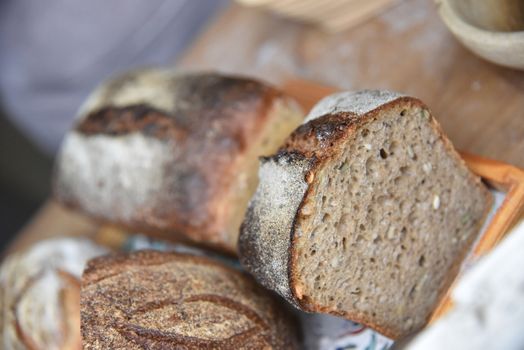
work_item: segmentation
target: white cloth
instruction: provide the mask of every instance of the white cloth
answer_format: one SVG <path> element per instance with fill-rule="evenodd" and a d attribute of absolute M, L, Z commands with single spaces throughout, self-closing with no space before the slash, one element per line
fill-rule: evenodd
<path fill-rule="evenodd" d="M 450 350 L 489 349 L 519 350 L 524 349 L 524 221 L 521 221 L 492 252 L 482 259 L 466 273 L 452 293 L 453 299 L 455 304 L 453 309 L 445 316 L 418 336 L 409 346 L 407 350 L 421 350 L 446 349 Z"/>

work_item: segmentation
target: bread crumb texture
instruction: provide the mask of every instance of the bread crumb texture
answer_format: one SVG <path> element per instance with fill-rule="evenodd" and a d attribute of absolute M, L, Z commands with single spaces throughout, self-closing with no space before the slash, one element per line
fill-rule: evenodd
<path fill-rule="evenodd" d="M 272 195 L 255 196 L 251 205 L 253 216 L 247 216 L 240 241 L 257 231 L 259 239 L 249 244 L 251 256 L 242 257 L 245 266 L 266 286 L 273 289 L 306 311 L 329 313 L 363 323 L 393 338 L 408 334 L 424 326 L 434 308 L 456 275 L 461 262 L 477 236 L 490 204 L 490 194 L 477 177 L 469 171 L 424 105 L 418 100 L 387 91 L 364 91 L 357 93 L 341 93 L 327 98 L 314 107 L 306 122 L 290 136 L 277 158 L 296 153 L 313 164 L 309 170 L 307 187 L 288 194 L 286 199 L 291 212 L 284 210 L 272 214 L 278 217 L 266 223 L 265 207 L 276 207 Z M 288 249 L 284 254 L 288 269 L 274 268 L 273 260 L 258 257 L 271 256 L 268 252 L 287 244 Z M 274 174 L 287 171 L 275 169 L 269 177 L 261 171 L 259 191 L 274 182 Z M 279 279 L 278 285 L 289 285 L 291 290 L 281 291 L 271 279 Z"/>

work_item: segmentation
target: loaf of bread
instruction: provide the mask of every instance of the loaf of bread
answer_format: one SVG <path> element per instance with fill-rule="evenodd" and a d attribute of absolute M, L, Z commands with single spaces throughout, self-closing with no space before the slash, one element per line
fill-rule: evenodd
<path fill-rule="evenodd" d="M 355 93 L 342 93 L 327 97 L 314 107 L 303 125 L 294 131 L 278 154 L 263 160 L 259 173 L 260 182 L 246 215 L 239 240 L 239 252 L 242 264 L 265 286 L 276 291 L 296 306 L 306 311 L 333 314 L 365 324 L 392 338 L 402 336 L 424 326 L 442 295 L 451 284 L 467 251 L 471 248 L 491 203 L 490 194 L 478 177 L 471 173 L 456 152 L 425 105 L 417 99 L 385 91 L 364 91 Z"/>
<path fill-rule="evenodd" d="M 81 329 L 84 349 L 258 349 L 297 349 L 297 339 L 292 322 L 283 312 L 282 305 L 247 275 L 207 258 L 181 254 L 145 250 L 133 253 L 102 257 L 90 261 L 84 273 L 81 292 Z"/>
<path fill-rule="evenodd" d="M 0 348 L 15 350 L 66 350 L 81 349 L 80 326 L 80 278 L 86 262 L 93 257 L 106 253 L 104 249 L 84 239 L 67 239 L 63 238 L 39 242 L 27 250 L 7 257 L 0 268 Z"/>
<path fill-rule="evenodd" d="M 257 186 L 258 156 L 272 154 L 303 120 L 303 115 L 297 103 L 277 90 L 260 82 L 245 78 L 224 76 L 212 73 L 181 75 L 168 70 L 143 70 L 129 73 L 106 82 L 90 96 L 81 110 L 75 127 L 66 137 L 56 164 L 54 192 L 56 198 L 67 205 L 85 212 L 98 219 L 121 225 L 129 229 L 155 235 L 160 238 L 188 239 L 235 253 L 239 230 L 249 200 Z"/>

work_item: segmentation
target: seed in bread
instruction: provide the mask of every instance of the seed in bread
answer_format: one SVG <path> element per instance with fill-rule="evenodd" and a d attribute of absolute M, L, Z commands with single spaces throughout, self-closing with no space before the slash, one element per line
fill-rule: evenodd
<path fill-rule="evenodd" d="M 132 253 L 97 258 L 89 262 L 83 276 L 81 296 L 81 326 L 84 349 L 297 349 L 297 340 L 294 326 L 277 300 L 247 275 L 208 258 L 146 250 Z"/>
<path fill-rule="evenodd" d="M 303 125 L 296 129 L 276 155 L 263 159 L 259 172 L 260 182 L 246 215 L 239 241 L 239 252 L 242 264 L 265 286 L 276 291 L 296 306 L 306 311 L 338 315 L 367 325 L 392 338 L 403 336 L 425 325 L 432 311 L 456 275 L 461 262 L 477 236 L 491 201 L 490 195 L 478 177 L 469 171 L 424 104 L 416 99 L 385 91 L 365 91 L 356 93 L 341 93 L 326 98 L 313 108 Z"/>
<path fill-rule="evenodd" d="M 166 239 L 188 238 L 193 241 L 235 252 L 239 229 L 249 200 L 257 186 L 258 156 L 272 154 L 304 117 L 297 103 L 276 89 L 255 80 L 212 73 L 179 74 L 169 70 L 153 69 L 131 72 L 104 83 L 90 96 L 81 110 L 75 127 L 66 137 L 56 163 L 54 194 L 59 201 L 87 213 L 96 218 Z"/>
<path fill-rule="evenodd" d="M 80 326 L 80 279 L 85 263 L 91 258 L 106 253 L 106 250 L 84 239 L 61 238 L 39 242 L 25 251 L 8 256 L 0 268 L 0 349 L 63 350 L 81 349 Z"/>

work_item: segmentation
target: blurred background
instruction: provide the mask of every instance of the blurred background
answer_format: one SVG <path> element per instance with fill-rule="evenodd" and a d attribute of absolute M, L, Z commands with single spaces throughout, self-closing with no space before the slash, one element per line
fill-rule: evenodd
<path fill-rule="evenodd" d="M 53 158 L 66 131 L 72 126 L 76 111 L 89 93 L 103 80 L 114 74 L 136 67 L 148 65 L 170 65 L 201 30 L 212 16 L 227 4 L 227 0 L 114 0 L 110 1 L 100 0 L 81 1 L 77 0 L 2 0 L 0 6 L 0 246 L 4 246 L 44 202 L 49 195 Z"/>

